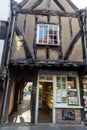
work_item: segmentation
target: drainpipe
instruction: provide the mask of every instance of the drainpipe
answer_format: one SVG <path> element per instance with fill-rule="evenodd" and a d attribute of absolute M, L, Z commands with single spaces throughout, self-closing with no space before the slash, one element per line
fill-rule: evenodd
<path fill-rule="evenodd" d="M 12 45 L 13 44 L 14 30 L 16 18 L 16 12 L 17 11 L 13 10 L 13 23 L 11 32 L 11 36 L 9 46 L 8 54 L 6 64 L 7 78 L 7 82 L 6 87 L 4 100 L 3 105 L 2 113 L 1 124 L 3 124 L 4 123 L 6 119 L 6 115 L 7 105 L 9 93 L 9 87 L 10 79 L 8 67 L 10 58 Z"/>
<path fill-rule="evenodd" d="M 80 26 L 81 26 L 81 30 L 82 34 L 81 32 L 82 37 L 82 41 L 83 53 L 83 58 L 85 66 L 85 73 L 87 70 L 87 45 L 86 32 L 86 10 L 81 10 L 79 11 L 80 15 L 80 23 L 81 21 Z"/>

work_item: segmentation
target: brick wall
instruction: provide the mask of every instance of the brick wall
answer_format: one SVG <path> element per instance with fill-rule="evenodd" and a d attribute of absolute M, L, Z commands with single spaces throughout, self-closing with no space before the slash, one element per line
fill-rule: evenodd
<path fill-rule="evenodd" d="M 56 109 L 56 123 L 59 124 L 81 124 L 81 110 L 79 109 Z M 62 110 L 74 110 L 75 114 L 75 120 L 63 120 L 62 117 Z"/>

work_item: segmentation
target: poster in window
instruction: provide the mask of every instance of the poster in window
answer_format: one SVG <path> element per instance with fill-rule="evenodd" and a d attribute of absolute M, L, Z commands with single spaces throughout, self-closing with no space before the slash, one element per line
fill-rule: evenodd
<path fill-rule="evenodd" d="M 66 97 L 62 97 L 62 103 L 66 103 Z"/>
<path fill-rule="evenodd" d="M 68 95 L 69 97 L 73 97 L 77 96 L 77 92 L 75 91 L 68 91 Z"/>
<path fill-rule="evenodd" d="M 62 98 L 60 97 L 56 97 L 56 101 L 57 103 L 61 103 L 62 102 Z"/>
<path fill-rule="evenodd" d="M 68 99 L 69 103 L 68 101 L 69 105 L 78 105 L 78 101 L 77 97 L 69 97 Z"/>
<path fill-rule="evenodd" d="M 62 97 L 67 97 L 67 91 L 65 90 L 63 91 L 62 92 Z"/>

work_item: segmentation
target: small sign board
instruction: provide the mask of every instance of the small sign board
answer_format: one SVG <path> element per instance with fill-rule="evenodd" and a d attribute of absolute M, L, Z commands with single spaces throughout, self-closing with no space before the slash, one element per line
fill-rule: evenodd
<path fill-rule="evenodd" d="M 62 110 L 62 120 L 75 120 L 75 111 L 73 110 Z"/>

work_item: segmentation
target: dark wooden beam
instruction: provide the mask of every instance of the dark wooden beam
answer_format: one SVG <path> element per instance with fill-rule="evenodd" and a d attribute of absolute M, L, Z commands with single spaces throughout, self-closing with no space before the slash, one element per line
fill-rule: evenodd
<path fill-rule="evenodd" d="M 26 58 L 28 59 L 32 59 L 32 56 L 28 46 L 26 41 L 24 37 L 23 41 L 23 45 L 25 52 Z M 20 30 L 16 25 L 15 27 L 15 31 L 18 36 L 23 36 L 22 32 Z"/>
<path fill-rule="evenodd" d="M 34 39 L 33 43 L 34 53 L 34 58 L 36 61 L 37 57 L 37 47 L 36 43 L 37 37 L 37 28 L 38 20 L 38 16 L 35 16 L 35 21 L 34 34 Z"/>
<path fill-rule="evenodd" d="M 59 42 L 60 48 L 58 50 L 59 55 L 59 59 L 63 58 L 62 57 L 62 26 L 61 17 L 59 15 L 58 19 L 59 21 Z"/>
<path fill-rule="evenodd" d="M 70 39 L 72 42 L 73 37 L 73 33 L 72 26 L 72 17 L 69 17 L 69 23 L 70 35 Z"/>
<path fill-rule="evenodd" d="M 47 0 L 47 5 L 46 3 L 47 7 L 47 10 L 50 10 L 51 8 L 51 0 Z"/>
<path fill-rule="evenodd" d="M 57 21 L 56 23 L 51 22 L 48 22 L 48 18 L 47 17 L 47 22 L 45 21 L 38 21 L 38 24 L 48 24 L 49 23 L 49 25 L 58 25 Z"/>
<path fill-rule="evenodd" d="M 23 28 L 23 39 L 25 36 L 26 30 L 27 18 L 27 14 L 25 14 L 25 16 Z"/>
<path fill-rule="evenodd" d="M 81 31 L 79 31 L 75 36 L 71 42 L 69 47 L 68 48 L 65 54 L 63 59 L 66 60 L 68 59 L 73 49 L 76 42 L 77 42 L 81 35 Z"/>
<path fill-rule="evenodd" d="M 23 1 L 19 3 L 19 5 L 21 8 L 30 0 L 21 0 Z"/>
<path fill-rule="evenodd" d="M 81 36 L 82 40 L 82 44 L 83 56 L 85 66 L 85 70 L 87 73 L 87 37 L 86 24 L 86 10 L 80 10 L 79 13 L 79 17 L 81 30 L 82 35 Z"/>
<path fill-rule="evenodd" d="M 69 4 L 75 11 L 79 9 L 77 8 L 76 5 L 73 4 L 71 0 L 66 0 Z"/>
<path fill-rule="evenodd" d="M 53 0 L 59 8 L 63 11 L 65 11 L 65 9 L 64 8 L 58 0 Z"/>
<path fill-rule="evenodd" d="M 60 16 L 63 17 L 61 16 L 67 17 L 71 17 L 69 16 L 74 17 L 78 17 L 78 13 L 74 12 L 72 13 L 62 12 L 58 11 L 46 10 L 47 9 L 43 10 L 35 10 L 25 9 L 21 9 L 19 13 L 24 14 L 38 15 L 44 15 L 49 16 L 47 15 L 56 16 Z"/>
<path fill-rule="evenodd" d="M 33 4 L 35 5 L 32 5 L 31 10 L 35 9 L 35 8 L 43 2 L 43 0 L 38 0 L 38 1 Z"/>

